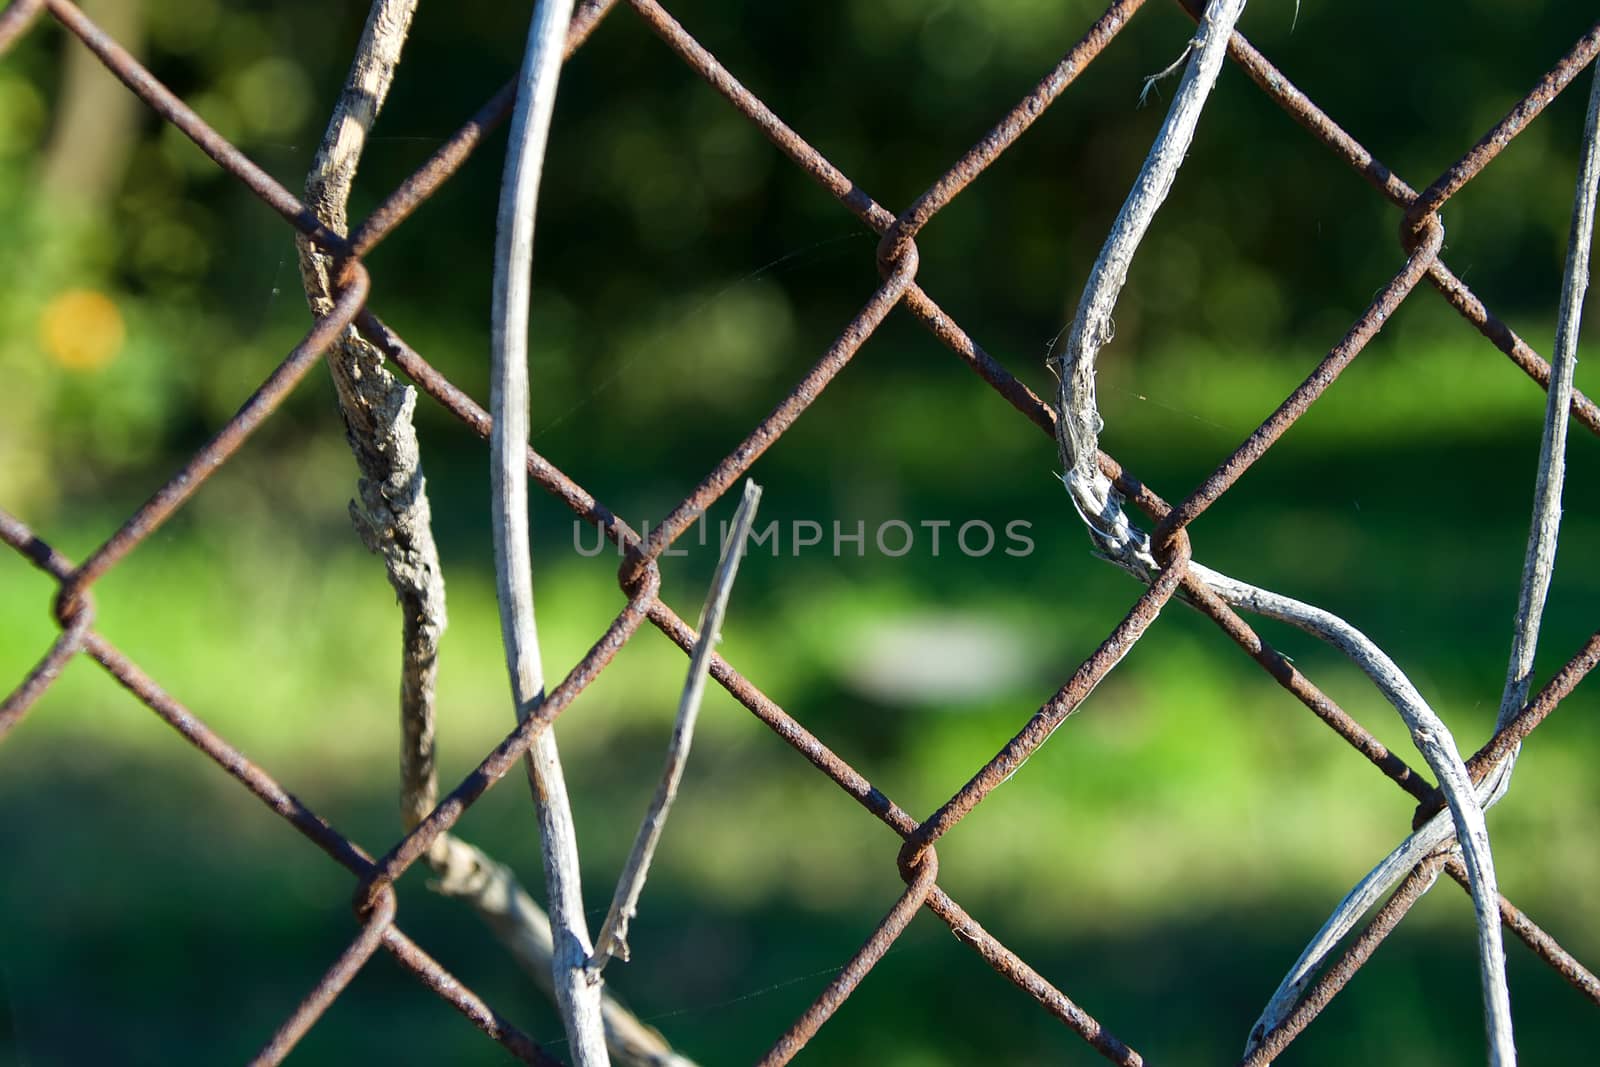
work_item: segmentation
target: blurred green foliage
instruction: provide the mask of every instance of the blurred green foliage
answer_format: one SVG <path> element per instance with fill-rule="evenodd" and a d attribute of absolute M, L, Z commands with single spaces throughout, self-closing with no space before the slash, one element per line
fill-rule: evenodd
<path fill-rule="evenodd" d="M 1230 1058 L 1267 993 L 1331 904 L 1408 825 L 1411 804 L 1195 615 L 1175 606 L 1054 740 L 941 844 L 942 882 L 994 932 L 1155 1063 L 1213 1063 Z M 1092 557 L 1054 478 L 1055 446 L 898 312 L 753 472 L 767 488 L 762 522 L 1027 521 L 1031 555 L 761 553 L 740 574 L 723 650 L 752 680 L 915 815 L 934 809 L 1006 740 L 1119 619 L 1137 590 Z M 534 446 L 635 525 L 660 519 L 821 354 L 877 283 L 872 238 L 622 9 L 609 17 L 564 74 L 540 216 L 533 332 Z M 289 229 L 175 131 L 132 109 L 122 158 L 89 174 L 60 120 L 74 45 L 41 26 L 0 64 L 0 505 L 77 558 L 94 549 L 251 391 L 307 327 Z M 0 752 L 0 846 L 17 875 L 0 883 L 0 1054 L 25 1063 L 234 1061 L 253 1051 L 349 936 L 348 879 L 191 752 L 88 662 L 76 662 Z M 1501 684 L 1542 414 L 1541 393 L 1427 290 L 1408 302 L 1324 400 L 1194 528 L 1200 559 L 1345 613 L 1395 655 L 1469 746 L 1488 733 Z M 396 619 L 379 564 L 360 550 L 343 511 L 354 476 L 326 377 L 316 374 L 188 507 L 97 588 L 100 627 L 175 695 L 369 849 L 392 842 Z M 1228 68 L 1185 168 L 1130 277 L 1100 374 L 1107 449 L 1169 499 L 1184 495 L 1287 394 L 1400 264 L 1395 211 Z M 711 693 L 683 795 L 635 931 L 635 961 L 611 976 L 642 1013 L 705 1064 L 747 1062 L 803 1009 L 898 893 L 892 837 L 721 692 Z M 1055 62 L 1099 13 L 1094 4 L 1022 2 L 725 5 L 683 0 L 673 14 L 782 117 L 891 211 L 909 204 Z M 1043 363 L 1164 110 L 1136 105 L 1143 79 L 1176 57 L 1192 26 L 1175 6 L 1152 4 L 1024 137 L 920 236 L 920 283 L 988 350 L 1044 396 L 1053 386 Z M 1520 97 L 1589 24 L 1571 5 L 1476 2 L 1372 11 L 1348 5 L 1256 5 L 1243 29 L 1310 96 L 1414 186 L 1424 186 Z M 366 11 L 361 3 L 147 0 L 131 6 L 152 70 L 289 188 L 299 187 Z M 1090 1051 L 923 916 L 817 1041 L 816 1063 L 1095 1062 Z M 1446 209 L 1447 259 L 1501 316 L 1548 353 L 1584 102 L 1575 87 Z M 1468 906 L 1448 885 L 1434 893 L 1283 1063 L 1469 1062 L 1480 1054 Z M 484 399 L 493 220 L 504 134 L 371 255 L 374 308 L 457 384 Z M 1596 698 L 1582 688 L 1528 746 L 1511 799 L 1491 816 L 1507 892 L 1587 960 L 1600 955 L 1600 918 L 1583 893 L 1599 879 Z M 510 727 L 491 586 L 482 445 L 426 400 L 417 415 L 451 599 L 441 678 L 443 783 L 456 782 Z M 561 721 L 593 905 L 600 912 L 648 795 L 684 666 L 681 653 L 647 631 Z M 472 1 L 422 5 L 396 86 L 364 158 L 351 215 L 360 219 L 516 69 L 527 6 Z M 368 968 L 304 1045 L 303 1060 L 499 1061 L 497 1050 L 381 960 Z M 619 606 L 613 554 L 580 555 L 570 517 L 535 501 L 536 568 L 544 657 L 554 673 L 577 660 Z M 1573 438 L 1564 537 L 1539 666 L 1545 678 L 1594 628 L 1600 448 L 1583 432 Z M 484 932 L 410 874 L 400 921 L 510 1017 L 547 1036 L 560 1028 Z M 1597 1031 L 1592 1008 L 1513 944 L 1513 990 L 1527 1062 L 1582 1058 Z M 893 635 L 952 631 L 997 634 L 1008 650 L 941 697 L 884 683 Z M 51 638 L 50 584 L 10 553 L 0 559 L 0 685 L 23 676 Z M 1299 634 L 1262 630 L 1392 748 L 1410 754 L 1404 730 L 1353 670 Z M 490 792 L 462 829 L 538 882 L 531 817 L 518 783 Z M 692 615 L 714 555 L 695 546 L 665 563 L 665 598 Z M 122 91 L 91 67 L 77 91 L 115 100 Z"/>

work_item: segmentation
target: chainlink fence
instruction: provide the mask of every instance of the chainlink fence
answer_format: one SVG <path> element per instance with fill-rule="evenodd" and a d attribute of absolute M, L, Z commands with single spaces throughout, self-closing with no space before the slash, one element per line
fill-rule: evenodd
<path fill-rule="evenodd" d="M 916 201 L 898 213 L 878 203 L 754 95 L 655 0 L 594 0 L 580 4 L 569 33 L 569 57 L 605 17 L 641 19 L 671 51 L 880 240 L 875 258 L 882 281 L 817 362 L 646 538 L 530 447 L 527 466 L 535 482 L 623 551 L 621 610 L 533 716 L 508 735 L 424 820 L 380 857 L 364 851 L 178 702 L 95 629 L 94 585 L 138 549 L 277 409 L 337 339 L 353 326 L 425 393 L 482 437 L 490 430 L 486 410 L 440 374 L 366 305 L 367 274 L 360 260 L 448 181 L 513 105 L 510 86 L 494 97 L 346 238 L 323 227 L 309 209 L 229 143 L 68 0 L 15 0 L 0 16 L 0 53 L 45 15 L 54 18 L 144 102 L 345 269 L 333 306 L 204 447 L 84 560 L 72 561 L 12 515 L 0 510 L 0 538 L 60 585 L 50 607 L 61 633 L 0 708 L 0 738 L 16 726 L 72 657 L 84 654 L 355 878 L 358 934 L 263 1049 L 262 1063 L 283 1059 L 376 952 L 388 954 L 519 1060 L 555 1063 L 551 1055 L 432 958 L 397 925 L 395 880 L 526 754 L 535 735 L 568 709 L 646 623 L 689 651 L 697 636 L 660 598 L 657 560 L 793 426 L 896 306 L 904 309 L 1018 412 L 1053 438 L 1056 412 L 987 353 L 918 283 L 917 233 L 1024 134 L 1141 11 L 1143 0 L 1113 2 L 1056 66 Z M 1215 596 L 1203 596 L 1180 555 L 1053 697 L 937 811 L 921 821 L 903 809 L 720 656 L 713 660 L 714 679 L 830 781 L 905 840 L 897 859 L 906 889 L 847 966 L 774 1046 L 766 1062 L 785 1062 L 825 1024 L 924 907 L 1026 997 L 1115 1064 L 1139 1064 L 1138 1034 L 1114 1035 L 1078 1004 L 1093 991 L 1059 989 L 990 933 L 939 885 L 935 844 L 1028 758 L 1126 654 L 1180 588 L 1255 662 L 1418 804 L 1418 821 L 1443 805 L 1435 786 L 1359 724 Z M 1109 456 L 1100 467 L 1165 536 L 1175 537 L 1273 445 L 1417 289 L 1431 289 L 1526 374 L 1548 389 L 1551 365 L 1490 311 L 1442 258 L 1435 231 L 1439 209 L 1478 175 L 1600 54 L 1600 24 L 1579 39 L 1501 121 L 1420 192 L 1381 163 L 1236 32 L 1228 55 L 1273 103 L 1402 213 L 1398 239 L 1405 264 L 1296 391 L 1182 503 L 1170 507 Z M 1420 864 L 1246 1062 L 1264 1064 L 1280 1053 L 1348 982 L 1442 870 L 1465 887 L 1466 871 L 1446 851 Z M 1598 631 L 1469 762 L 1479 782 L 1565 699 L 1600 659 Z M 1600 980 L 1508 900 L 1500 899 L 1504 926 L 1597 1006 Z M 1600 408 L 1578 392 L 1571 415 L 1585 430 L 1600 435 Z"/>

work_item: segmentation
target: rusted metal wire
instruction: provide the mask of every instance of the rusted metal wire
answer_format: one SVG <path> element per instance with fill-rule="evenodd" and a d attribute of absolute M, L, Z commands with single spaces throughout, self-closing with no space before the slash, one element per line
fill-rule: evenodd
<path fill-rule="evenodd" d="M 1263 1037 L 1255 1051 L 1241 1062 L 1241 1067 L 1262 1067 L 1273 1062 L 1347 984 L 1409 910 L 1433 884 L 1445 862 L 1444 855 L 1435 855 L 1413 870 L 1358 935 L 1338 961 L 1333 964 L 1306 991 L 1296 1008 L 1284 1022 Z"/>
<path fill-rule="evenodd" d="M 1178 504 L 1159 525 L 1152 536 L 1157 545 L 1191 523 L 1233 485 L 1302 416 L 1367 345 L 1426 274 L 1442 245 L 1444 227 L 1435 220 L 1410 254 L 1403 268 L 1299 387 L 1186 499 Z"/>
<path fill-rule="evenodd" d="M 1600 52 L 1600 23 L 1597 23 L 1524 97 L 1459 160 L 1432 182 L 1407 208 L 1405 219 L 1408 227 L 1419 233 L 1425 218 L 1436 214 L 1445 203 L 1496 158 Z"/>
<path fill-rule="evenodd" d="M 1033 999 L 1046 1011 L 1071 1029 L 1107 1060 L 1122 1067 L 1143 1067 L 1144 1059 L 1102 1025 L 983 927 L 942 890 L 936 887 L 930 896 L 928 906 L 951 930 L 958 940 L 972 948 L 991 968 Z"/>
<path fill-rule="evenodd" d="M 1467 761 L 1467 768 L 1474 781 L 1480 783 L 1532 732 L 1600 661 L 1600 632 L 1597 632 L 1510 721 Z M 1444 808 L 1444 800 L 1435 790 L 1418 795 L 1420 802 L 1413 818 L 1413 828 L 1417 828 Z"/>
<path fill-rule="evenodd" d="M 0 56 L 4 55 L 16 41 L 30 29 L 34 21 L 44 11 L 44 0 L 13 0 L 5 10 L 0 13 Z"/>
<path fill-rule="evenodd" d="M 923 852 L 1022 767 L 1024 763 L 1082 703 L 1117 663 L 1130 651 L 1177 590 L 1186 571 L 1189 554 L 1187 540 L 1180 530 L 1160 577 L 1138 599 L 1121 622 L 1065 684 L 1008 743 L 910 837 L 902 854 L 902 863 L 914 866 Z"/>
<path fill-rule="evenodd" d="M 802 1015 L 759 1062 L 760 1067 L 781 1067 L 791 1061 L 794 1057 L 838 1009 L 899 937 L 924 905 L 934 887 L 938 869 L 937 854 L 930 848 L 922 854 L 914 877 L 908 877 L 906 889 L 866 942 Z"/>
<path fill-rule="evenodd" d="M 1554 940 L 1551 936 L 1502 895 L 1499 906 L 1505 926 L 1574 987 L 1600 1008 L 1600 979 Z M 1452 856 L 1446 861 L 1445 872 L 1459 885 L 1470 892 L 1467 871 L 1457 856 Z"/>
<path fill-rule="evenodd" d="M 397 898 L 392 889 L 382 895 L 378 904 L 368 916 L 358 937 L 350 943 L 296 1010 L 284 1022 L 262 1050 L 251 1062 L 251 1067 L 274 1067 L 282 1061 L 379 948 L 394 920 L 397 906 Z"/>
<path fill-rule="evenodd" d="M 361 259 L 422 206 L 463 165 L 513 106 L 512 88 L 501 89 L 345 239 L 325 228 L 301 202 L 233 146 L 68 0 L 14 0 L 0 15 L 0 56 L 47 12 L 131 90 L 288 223 L 338 260 L 336 303 L 210 440 L 80 565 L 75 565 L 16 518 L 0 510 L 0 540 L 57 582 L 49 611 L 61 630 L 0 706 L 0 741 L 16 726 L 72 659 L 81 653 L 353 876 L 359 931 L 308 996 L 273 1033 L 257 1062 L 281 1062 L 380 947 L 516 1058 L 534 1064 L 559 1062 L 432 959 L 396 926 L 397 878 L 514 766 L 539 734 L 579 698 L 646 621 L 687 653 L 698 635 L 662 598 L 657 560 L 805 413 L 897 306 L 903 308 L 1015 409 L 1053 437 L 1056 412 L 979 345 L 919 284 L 916 239 L 921 230 L 1024 135 L 1144 7 L 1144 0 L 1115 0 L 1051 70 L 970 149 L 898 215 L 883 206 L 782 120 L 655 0 L 629 0 L 633 11 L 690 69 L 880 239 L 874 256 L 883 281 L 785 397 L 644 537 L 542 455 L 528 448 L 526 468 L 536 483 L 625 552 L 618 578 L 625 602 L 604 632 L 531 716 L 505 737 L 426 818 L 377 859 L 278 784 L 96 631 L 91 586 L 137 551 L 292 393 L 329 345 L 353 324 L 420 388 L 481 438 L 490 435 L 489 415 L 366 307 L 371 282 Z M 918 821 L 721 656 L 712 657 L 711 676 L 784 742 L 903 840 L 897 860 L 908 887 L 859 952 L 776 1044 L 765 1062 L 787 1063 L 848 999 L 924 907 L 990 966 L 1112 1063 L 1142 1065 L 1140 1055 L 986 930 L 940 887 L 933 845 L 1023 764 L 1148 631 L 1164 605 L 1176 596 L 1206 615 L 1255 662 L 1390 779 L 1417 799 L 1419 820 L 1439 809 L 1436 789 L 1330 698 L 1188 572 L 1189 527 L 1306 413 L 1424 278 L 1463 318 L 1539 385 L 1548 387 L 1550 365 L 1492 313 L 1441 259 L 1440 207 L 1480 174 L 1600 53 L 1597 24 L 1484 137 L 1419 193 L 1369 153 L 1236 32 L 1230 40 L 1229 56 L 1271 100 L 1400 211 L 1405 265 L 1296 391 L 1176 507 L 1169 505 L 1108 455 L 1100 455 L 1101 471 L 1156 524 L 1163 570 L 1114 630 L 1003 748 L 927 819 Z M 1464 883 L 1459 862 L 1443 851 L 1420 865 L 1247 1062 L 1268 1063 L 1318 1015 L 1443 870 Z M 1478 780 L 1528 737 L 1600 662 L 1598 632 L 1469 763 Z M 1600 1006 L 1600 981 L 1544 930 L 1502 897 L 1503 923 L 1571 984 Z M 571 57 L 616 5 L 615 0 L 586 0 L 574 11 L 565 51 Z M 1600 407 L 1575 393 L 1573 418 L 1600 435 Z M 1196 18 L 1199 0 L 1178 0 Z"/>
<path fill-rule="evenodd" d="M 84 651 L 122 686 L 271 809 L 357 877 L 369 877 L 376 871 L 369 854 L 296 798 L 184 706 L 163 691 L 147 674 L 98 634 L 88 629 L 83 636 Z M 553 1062 L 531 1039 L 503 1022 L 461 983 L 408 940 L 394 924 L 392 914 L 377 926 L 386 947 L 427 985 L 526 1062 Z M 0 537 L 46 573 L 64 582 L 74 571 L 70 561 L 8 513 L 0 512 Z M 298 1015 L 309 1027 L 333 1000 L 332 996 L 308 1009 L 304 1003 Z M 299 1026 L 293 1037 L 269 1044 L 286 1054 L 305 1029 Z M 393 895 L 381 894 L 375 902 L 380 906 Z M 374 928 L 364 919 L 364 935 Z M 82 612 L 76 618 L 86 620 L 90 613 Z M 371 955 L 356 949 L 362 960 Z M 290 1030 L 280 1027 L 280 1038 Z M 343 971 L 329 972 L 337 978 Z"/>
<path fill-rule="evenodd" d="M 1557 672 L 1528 705 L 1478 751 L 1468 761 L 1469 769 L 1479 781 L 1487 774 L 1489 769 L 1501 762 L 1512 748 L 1527 738 L 1532 732 L 1600 661 L 1600 632 L 1596 632 Z"/>
<path fill-rule="evenodd" d="M 51 685 L 71 658 L 83 649 L 88 632 L 94 617 L 92 606 L 83 602 L 49 649 L 20 685 L 0 703 L 0 741 L 19 723 L 28 710 Z"/>
<path fill-rule="evenodd" d="M 878 251 L 879 262 L 892 262 L 899 259 L 924 225 L 1000 157 L 1106 48 L 1144 4 L 1145 0 L 1122 0 L 1111 5 L 1049 74 L 978 142 L 885 230 Z"/>
<path fill-rule="evenodd" d="M 363 911 L 373 906 L 378 895 L 426 852 L 428 846 L 440 834 L 450 829 L 473 802 L 503 777 L 527 752 L 539 731 L 547 728 L 600 673 L 642 623 L 659 587 L 659 572 L 652 567 L 646 573 L 649 580 L 641 591 L 631 599 L 600 638 L 555 689 L 432 812 L 378 862 L 357 892 L 357 909 Z"/>
<path fill-rule="evenodd" d="M 1396 206 L 1408 210 L 1417 199 L 1417 192 L 1328 116 L 1264 56 L 1237 30 L 1229 41 L 1230 56 L 1269 98 Z M 1503 322 L 1492 314 L 1446 264 L 1437 257 L 1429 271 L 1428 280 L 1462 316 L 1544 389 L 1549 389 L 1550 364 L 1535 352 Z M 1600 436 L 1600 407 L 1581 393 L 1574 392 L 1573 415 L 1592 432 Z M 1195 0 L 1178 0 L 1188 14 L 1197 18 L 1200 9 Z"/>
<path fill-rule="evenodd" d="M 459 1012 L 487 1036 L 499 1043 L 516 1058 L 537 1067 L 558 1067 L 563 1062 L 547 1052 L 531 1037 L 503 1018 L 397 928 L 392 925 L 385 930 L 384 948 L 422 984 Z"/>
<path fill-rule="evenodd" d="M 330 314 L 318 320 L 301 344 L 297 345 L 221 430 L 72 574 L 63 585 L 57 608 L 58 617 L 66 619 L 85 590 L 158 528 L 197 491 L 209 474 L 226 461 L 284 400 L 337 337 L 350 326 L 366 298 L 370 283 L 365 268 L 355 263 L 353 282 L 340 293 Z"/>

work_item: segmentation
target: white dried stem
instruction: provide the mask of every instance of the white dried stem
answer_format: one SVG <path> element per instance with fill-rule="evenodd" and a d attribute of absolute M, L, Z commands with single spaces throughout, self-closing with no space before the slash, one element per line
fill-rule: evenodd
<path fill-rule="evenodd" d="M 1588 103 L 1582 153 L 1558 314 L 1557 335 L 1535 489 L 1534 511 L 1524 564 L 1507 679 L 1495 726 L 1500 730 L 1525 706 L 1531 688 L 1533 664 L 1544 605 L 1552 577 L 1560 524 L 1565 448 L 1581 315 L 1588 279 L 1600 166 L 1600 79 L 1597 72 Z M 1283 1020 L 1322 961 L 1372 905 L 1424 858 L 1450 841 L 1451 831 L 1442 812 L 1409 837 L 1377 867 L 1341 903 L 1286 978 L 1253 1032 L 1253 1041 Z M 1476 791 L 1484 809 L 1491 807 L 1507 793 L 1517 753 L 1516 749 L 1487 775 Z M 1510 1034 L 1508 1027 L 1501 1055 L 1508 1055 Z"/>
<path fill-rule="evenodd" d="M 492 504 L 497 589 L 502 635 L 518 720 L 528 717 L 543 701 L 543 675 L 535 624 L 527 511 L 526 456 L 529 419 L 527 344 L 533 239 L 537 197 L 572 0 L 538 0 L 534 9 L 518 85 L 497 222 L 491 342 Z M 609 1064 L 601 1013 L 601 984 L 586 968 L 591 950 L 584 913 L 575 829 L 553 730 L 545 729 L 534 740 L 527 761 L 540 830 L 554 943 L 552 971 L 556 997 L 575 1063 L 582 1067 Z"/>
<path fill-rule="evenodd" d="M 1515 1063 L 1498 904 L 1499 897 L 1483 811 L 1503 791 L 1504 775 L 1492 776 L 1475 790 L 1450 733 L 1392 659 L 1348 622 L 1319 608 L 1234 579 L 1192 560 L 1188 570 L 1230 605 L 1294 625 L 1338 649 L 1364 671 L 1402 716 L 1420 753 L 1437 774 L 1448 808 L 1391 854 L 1348 895 L 1283 980 L 1251 1033 L 1249 1048 L 1284 1019 L 1311 976 L 1334 946 L 1374 902 L 1426 855 L 1456 835 L 1468 869 L 1478 926 L 1480 969 L 1492 1064 Z M 1089 529 L 1104 556 L 1146 582 L 1162 568 L 1151 552 L 1149 536 L 1129 522 L 1114 498 L 1115 512 Z"/>
<path fill-rule="evenodd" d="M 720 639 L 720 627 L 762 492 L 758 485 L 747 478 L 742 499 L 729 532 L 697 626 L 698 637 L 692 653 L 668 749 L 664 770 L 620 878 L 607 916 L 597 940 L 591 967 L 598 974 L 613 957 L 626 962 L 630 957 L 627 936 L 656 849 L 685 769 L 715 645 Z"/>
<path fill-rule="evenodd" d="M 438 878 L 431 886 L 436 892 L 467 902 L 547 996 L 554 1000 L 556 990 L 551 966 L 555 945 L 548 916 L 521 886 L 511 871 L 477 848 L 446 833 L 432 868 Z M 624 1067 L 696 1067 L 693 1061 L 675 1052 L 662 1034 L 641 1021 L 608 993 L 603 991 L 601 1007 L 606 1043 L 613 1060 Z"/>
<path fill-rule="evenodd" d="M 1098 439 L 1102 426 L 1095 395 L 1095 363 L 1099 350 L 1110 341 L 1114 331 L 1113 313 L 1134 254 L 1171 187 L 1191 143 L 1201 112 L 1219 74 L 1232 30 L 1245 5 L 1245 0 L 1211 0 L 1190 43 L 1188 65 L 1161 128 L 1089 276 L 1068 332 L 1058 391 L 1058 406 L 1062 417 L 1057 430 L 1066 487 L 1093 534 L 1103 525 L 1114 525 L 1120 515 L 1120 501 L 1111 484 L 1098 468 Z"/>
<path fill-rule="evenodd" d="M 1501 728 L 1524 707 L 1531 687 L 1533 667 L 1543 609 L 1552 577 L 1560 524 L 1567 432 L 1582 311 L 1589 278 L 1589 264 L 1596 209 L 1597 186 L 1600 182 L 1600 73 L 1596 75 L 1589 98 L 1582 151 L 1558 313 L 1558 321 L 1534 497 L 1533 519 L 1526 551 L 1507 679 L 1496 725 Z"/>
<path fill-rule="evenodd" d="M 1505 775 L 1492 775 L 1475 789 L 1450 733 L 1402 671 L 1376 644 L 1342 618 L 1313 606 L 1242 582 L 1191 560 L 1189 571 L 1230 605 L 1288 623 L 1330 644 L 1361 668 L 1402 716 L 1417 748 L 1438 776 L 1448 807 L 1399 846 L 1348 894 L 1286 975 L 1251 1032 L 1247 1052 L 1286 1017 L 1310 979 L 1336 945 L 1370 907 L 1423 858 L 1456 837 L 1467 867 L 1478 928 L 1480 972 L 1492 1064 L 1515 1064 L 1499 909 L 1499 896 L 1483 811 L 1504 793 Z M 1128 522 L 1118 507 L 1116 522 L 1091 531 L 1106 557 L 1146 582 L 1161 569 L 1150 550 L 1149 536 Z"/>
<path fill-rule="evenodd" d="M 1162 128 L 1095 264 L 1071 325 L 1060 375 L 1058 432 L 1066 489 L 1100 552 L 1148 583 L 1161 568 L 1150 551 L 1148 536 L 1128 523 L 1119 494 L 1098 467 L 1098 436 L 1102 426 L 1095 395 L 1095 358 L 1111 337 L 1114 308 L 1137 247 L 1166 196 L 1187 151 L 1206 98 L 1215 82 L 1232 28 L 1243 8 L 1243 0 L 1213 0 L 1201 21 L 1183 79 Z M 1357 629 L 1329 612 L 1234 580 L 1194 562 L 1189 569 L 1230 604 L 1288 622 L 1335 646 L 1363 669 L 1401 714 L 1420 752 L 1437 773 L 1467 865 L 1478 924 L 1483 991 L 1492 1063 L 1514 1063 L 1495 877 L 1481 804 L 1449 732 L 1394 662 Z M 1352 897 L 1362 899 L 1371 887 L 1364 883 Z M 1305 980 L 1292 973 L 1286 987 Z"/>
<path fill-rule="evenodd" d="M 1335 647 L 1361 668 L 1402 716 L 1419 751 L 1438 777 L 1470 878 L 1470 887 L 1477 919 L 1480 972 L 1491 1064 L 1515 1064 L 1509 994 L 1506 982 L 1498 891 L 1483 808 L 1450 732 L 1391 658 L 1357 629 L 1335 615 L 1293 599 L 1237 581 L 1201 565 L 1191 564 L 1191 571 L 1230 604 L 1296 626 Z M 1291 976 L 1275 995 L 1251 1035 L 1264 1035 L 1286 1016 L 1299 992 L 1286 987 L 1302 985 L 1305 978 Z M 1393 853 L 1382 867 L 1386 878 L 1402 878 L 1414 864 L 1399 866 Z"/>

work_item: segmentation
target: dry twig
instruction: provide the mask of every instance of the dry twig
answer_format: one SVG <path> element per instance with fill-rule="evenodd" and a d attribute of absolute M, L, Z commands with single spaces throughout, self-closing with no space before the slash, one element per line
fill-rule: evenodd
<path fill-rule="evenodd" d="M 1573 394 L 1577 344 L 1587 286 L 1600 171 L 1600 76 L 1597 72 L 1590 95 L 1558 315 L 1557 331 L 1536 480 L 1533 519 L 1527 546 L 1507 679 L 1495 727 L 1500 730 L 1522 709 L 1531 688 L 1533 663 L 1544 605 L 1552 577 L 1560 524 L 1568 419 Z"/>
<path fill-rule="evenodd" d="M 359 503 L 351 501 L 350 515 L 366 547 L 381 556 L 402 610 L 401 714 L 402 730 L 401 799 L 403 820 L 408 829 L 421 820 L 438 801 L 434 767 L 434 705 L 439 641 L 447 624 L 444 587 L 414 424 L 415 390 L 400 383 L 384 365 L 382 353 L 352 327 L 327 356 L 346 427 L 346 437 L 360 470 Z M 374 0 L 349 73 L 306 182 L 307 202 L 327 228 L 343 235 L 348 229 L 347 203 L 367 137 L 390 88 L 417 0 Z M 303 237 L 298 249 L 303 282 L 313 313 L 323 316 L 331 308 L 334 262 Z"/>
<path fill-rule="evenodd" d="M 544 683 L 535 622 L 527 512 L 526 456 L 529 415 L 527 338 L 534 226 L 538 191 L 572 0 L 539 0 L 532 16 L 512 122 L 497 223 L 491 344 L 491 459 L 495 564 L 502 633 L 515 708 L 519 721 L 531 714 L 544 699 Z M 541 730 L 526 758 L 540 830 L 554 943 L 552 966 L 557 1001 L 576 1064 L 583 1067 L 609 1064 L 601 1013 L 601 983 L 586 965 L 592 952 L 584 914 L 576 834 L 553 729 Z"/>
<path fill-rule="evenodd" d="M 599 973 L 611 958 L 630 959 L 626 933 L 637 908 L 651 862 L 684 771 L 715 645 L 720 639 L 720 626 L 761 495 L 760 486 L 747 478 L 743 497 L 727 537 L 697 627 L 698 638 L 693 650 L 672 733 L 663 774 L 639 830 L 631 852 L 619 878 L 611 907 L 597 938 L 591 968 Z"/>

